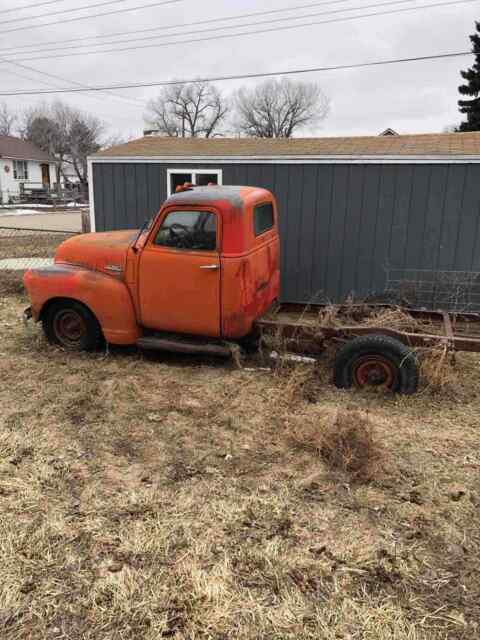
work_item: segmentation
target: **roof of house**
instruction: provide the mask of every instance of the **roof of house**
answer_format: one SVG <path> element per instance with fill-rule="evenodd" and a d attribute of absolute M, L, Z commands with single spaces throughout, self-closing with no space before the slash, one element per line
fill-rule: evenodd
<path fill-rule="evenodd" d="M 227 157 L 264 158 L 309 156 L 314 157 L 344 156 L 349 157 L 396 157 L 459 156 L 463 157 L 480 156 L 480 132 L 424 134 L 412 135 L 307 138 L 273 139 L 247 138 L 172 138 L 156 136 L 148 136 L 98 152 L 93 158 L 121 158 L 125 157 L 150 158 L 216 158 Z"/>
<path fill-rule="evenodd" d="M 31 160 L 42 162 L 50 162 L 52 161 L 48 154 L 30 142 L 16 137 L 10 136 L 0 135 L 0 157 L 12 159 Z"/>

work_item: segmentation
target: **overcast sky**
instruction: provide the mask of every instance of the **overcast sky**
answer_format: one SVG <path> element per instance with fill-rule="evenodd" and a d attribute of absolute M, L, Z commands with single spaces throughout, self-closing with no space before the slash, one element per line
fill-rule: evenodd
<path fill-rule="evenodd" d="M 97 13 L 153 4 L 155 0 L 116 0 L 104 6 L 81 11 L 74 9 L 108 0 L 63 0 L 19 10 L 21 6 L 33 4 L 33 0 L 0 0 L 0 69 L 2 90 L 45 89 L 52 85 L 67 87 L 72 83 L 97 84 L 130 81 L 136 82 L 272 71 L 296 68 L 354 63 L 382 59 L 419 56 L 470 49 L 468 37 L 474 30 L 474 20 L 480 18 L 480 1 L 319 25 L 310 24 L 316 21 L 387 10 L 387 7 L 367 9 L 383 0 L 337 0 L 317 2 L 313 0 L 184 0 L 168 5 L 30 29 L 22 27 Z M 390 126 L 400 133 L 436 132 L 460 121 L 457 109 L 459 70 L 471 64 L 473 57 L 421 62 L 373 68 L 307 74 L 300 78 L 318 82 L 331 100 L 331 112 L 315 135 L 352 135 L 375 134 Z M 109 94 L 65 94 L 60 97 L 70 104 L 96 114 L 114 133 L 141 135 L 146 102 L 159 91 L 154 88 L 115 91 L 116 97 Z M 212 27 L 236 24 L 257 25 L 235 29 L 241 31 L 304 23 L 309 25 L 289 30 L 121 52 L 86 54 L 90 49 L 113 48 L 99 43 L 153 36 L 159 38 L 138 43 L 148 45 L 231 33 L 236 30 L 203 32 L 209 25 L 164 30 L 165 25 L 179 25 L 204 20 L 310 4 L 316 6 L 261 17 L 215 23 Z M 5 100 L 11 108 L 22 110 L 40 98 L 10 97 Z M 77 44 L 86 45 L 81 55 L 37 60 L 27 59 L 79 51 L 65 48 Z M 399 0 L 392 8 L 430 4 L 443 0 Z M 239 80 L 217 83 L 225 94 L 248 82 Z M 6 58 L 64 79 L 59 80 L 4 62 Z M 158 32 L 109 37 L 113 33 L 147 29 L 158 26 Z M 333 11 L 338 13 L 295 20 L 299 16 Z M 287 17 L 284 21 L 262 27 L 258 22 Z M 38 48 L 56 48 L 48 53 L 33 53 Z M 76 40 L 88 36 L 102 36 L 97 40 Z M 182 32 L 196 30 L 198 34 L 181 36 Z M 43 15 L 41 19 L 27 20 L 31 15 Z M 66 9 L 71 12 L 52 15 Z M 116 45 L 126 47 L 137 43 Z M 60 40 L 68 42 L 54 46 Z"/>

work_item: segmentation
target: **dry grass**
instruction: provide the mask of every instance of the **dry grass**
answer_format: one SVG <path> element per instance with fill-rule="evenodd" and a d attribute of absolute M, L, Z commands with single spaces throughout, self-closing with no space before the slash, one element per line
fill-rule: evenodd
<path fill-rule="evenodd" d="M 6 296 L 20 294 L 24 293 L 23 280 L 23 271 L 17 270 L 0 270 L 0 296 Z"/>
<path fill-rule="evenodd" d="M 459 355 L 457 365 L 462 402 L 450 394 L 424 392 L 409 398 L 343 392 L 328 386 L 329 371 L 293 367 L 283 373 L 240 369 L 227 363 L 175 356 L 142 357 L 134 351 L 112 349 L 109 354 L 69 355 L 46 345 L 37 327 L 25 331 L 18 319 L 26 301 L 5 296 L 0 301 L 0 550 L 2 573 L 0 588 L 0 638 L 7 640 L 67 639 L 124 640 L 188 639 L 293 640 L 470 640 L 480 635 L 479 543 L 480 465 L 478 438 L 480 426 L 479 357 Z M 325 430 L 354 402 L 353 415 L 368 415 L 373 441 L 383 449 L 382 470 L 365 483 L 335 468 L 315 448 L 292 446 L 291 430 L 324 425 Z M 301 389 L 311 380 L 318 394 L 306 398 Z"/>
<path fill-rule="evenodd" d="M 447 345 L 439 345 L 438 347 L 427 350 L 419 350 L 420 372 L 425 384 L 425 391 L 443 394 L 454 393 L 461 394 L 462 377 L 461 374 L 461 365 L 457 367 L 457 357 L 448 349 Z"/>
<path fill-rule="evenodd" d="M 28 259 L 35 258 L 49 258 L 53 257 L 56 249 L 63 241 L 72 236 L 72 233 L 47 233 L 40 230 L 35 232 L 21 231 L 14 229 L 2 229 L 0 236 L 0 259 L 25 259 L 22 265 L 25 269 L 31 266 Z M 23 282 L 23 270 L 2 270 L 0 272 L 0 296 L 4 296 L 20 294 L 24 293 Z"/>
<path fill-rule="evenodd" d="M 425 324 L 418 321 L 409 314 L 400 308 L 393 307 L 378 310 L 369 305 L 355 305 L 347 303 L 341 306 L 337 305 L 328 305 L 320 311 L 318 318 L 319 327 L 338 327 L 344 325 L 354 325 L 361 324 L 362 326 L 379 327 L 379 328 L 386 327 L 401 331 L 414 332 L 425 332 L 426 328 Z M 432 330 L 433 325 L 428 328 Z"/>
<path fill-rule="evenodd" d="M 385 455 L 385 450 L 377 435 L 367 412 L 362 412 L 354 408 L 338 409 L 334 416 L 328 416 L 322 421 L 304 421 L 300 424 L 296 424 L 291 431 L 291 436 L 295 445 L 310 451 L 319 456 L 332 470 L 341 472 L 351 481 L 367 482 L 379 478 L 382 471 Z"/>
<path fill-rule="evenodd" d="M 39 230 L 30 232 L 26 231 L 18 231 L 15 229 L 3 229 L 0 238 L 0 257 L 5 258 L 25 258 L 23 257 L 47 258 L 53 256 L 57 247 L 65 240 L 72 237 L 73 233 L 50 233 Z"/>

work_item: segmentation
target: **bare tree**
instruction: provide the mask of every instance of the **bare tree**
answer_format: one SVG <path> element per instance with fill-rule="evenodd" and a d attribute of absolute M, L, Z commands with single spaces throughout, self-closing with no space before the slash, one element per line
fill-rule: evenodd
<path fill-rule="evenodd" d="M 18 119 L 18 115 L 10 110 L 10 109 L 4 101 L 0 106 L 0 135 L 9 136 L 13 134 L 15 125 Z"/>
<path fill-rule="evenodd" d="M 162 135 L 172 137 L 203 137 L 208 138 L 214 136 L 222 123 L 228 111 L 228 106 L 222 95 L 215 86 L 207 82 L 199 82 L 176 84 L 162 88 L 160 95 L 149 102 L 145 116 L 145 121 Z"/>
<path fill-rule="evenodd" d="M 317 84 L 294 81 L 285 78 L 268 80 L 251 89 L 242 88 L 236 92 L 234 101 L 235 107 L 235 128 L 240 133 L 252 137 L 267 138 L 292 137 L 297 130 L 317 124 L 327 116 L 329 111 L 329 100 Z"/>
<path fill-rule="evenodd" d="M 23 115 L 21 130 L 22 137 L 31 141 L 50 155 L 56 162 L 56 180 L 59 185 L 62 174 L 66 178 L 66 170 L 68 166 L 72 166 L 81 185 L 85 187 L 87 183 L 87 157 L 101 148 L 100 140 L 104 127 L 99 119 L 91 115 L 75 109 L 60 101 L 56 101 L 51 105 L 41 104 L 26 111 Z"/>
<path fill-rule="evenodd" d="M 70 120 L 67 132 L 67 146 L 68 150 L 65 162 L 71 164 L 81 184 L 88 185 L 87 162 L 88 156 L 98 151 L 101 147 L 100 140 L 104 127 L 100 120 L 94 116 L 77 111 L 70 112 Z"/>

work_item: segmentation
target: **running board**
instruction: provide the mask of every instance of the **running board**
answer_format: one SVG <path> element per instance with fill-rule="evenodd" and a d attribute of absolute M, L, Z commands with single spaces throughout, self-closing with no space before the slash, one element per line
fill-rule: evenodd
<path fill-rule="evenodd" d="M 228 347 L 212 343 L 203 343 L 186 340 L 177 340 L 170 338 L 161 338 L 152 336 L 139 338 L 136 343 L 139 348 L 147 350 L 165 351 L 189 354 L 201 354 L 227 357 L 231 357 L 232 353 Z"/>

